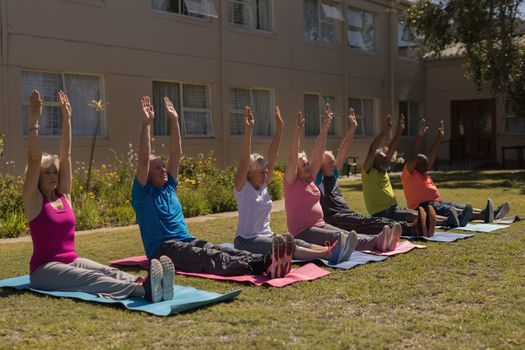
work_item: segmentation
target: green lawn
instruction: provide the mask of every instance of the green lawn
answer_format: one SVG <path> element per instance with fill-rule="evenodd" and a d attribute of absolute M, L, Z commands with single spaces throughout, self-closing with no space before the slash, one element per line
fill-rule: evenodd
<path fill-rule="evenodd" d="M 454 243 L 427 243 L 428 249 L 421 249 L 380 262 L 358 267 L 348 271 L 331 270 L 331 275 L 312 282 L 295 284 L 285 288 L 267 288 L 178 276 L 175 283 L 218 292 L 240 289 L 244 290 L 236 300 L 167 318 L 159 318 L 121 308 L 0 289 L 0 348 L 77 348 L 265 348 L 444 348 L 525 348 L 525 224 L 522 220 L 509 228 Z M 433 177 L 446 200 L 469 202 L 481 208 L 489 195 L 498 203 L 506 199 L 511 202 L 513 214 L 525 216 L 525 172 L 460 172 L 437 174 Z M 136 229 L 122 232 L 89 234 L 77 237 L 77 248 L 80 255 L 102 262 L 126 256 L 143 254 L 140 237 Z M 0 279 L 27 273 L 32 248 L 30 243 L 0 244 L 1 267 Z M 216 243 L 232 240 L 236 219 L 220 219 L 189 225 L 191 231 L 199 237 Z M 342 186 L 347 200 L 358 211 L 364 211 L 360 181 L 346 183 Z M 283 212 L 272 215 L 272 227 L 277 233 L 285 230 L 285 217 Z M 404 204 L 398 179 L 393 179 L 398 198 Z"/>

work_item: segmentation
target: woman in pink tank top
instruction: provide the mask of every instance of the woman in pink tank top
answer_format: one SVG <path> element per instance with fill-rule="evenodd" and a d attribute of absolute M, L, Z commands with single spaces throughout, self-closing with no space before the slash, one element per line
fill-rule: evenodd
<path fill-rule="evenodd" d="M 62 91 L 57 92 L 62 116 L 62 128 L 60 142 L 59 156 L 45 153 L 41 153 L 38 141 L 38 132 L 42 109 L 42 102 L 39 92 L 34 90 L 29 98 L 28 141 L 28 165 L 23 190 L 24 212 L 29 224 L 30 232 L 33 243 L 33 253 L 30 263 L 30 287 L 46 290 L 85 292 L 109 298 L 120 299 L 131 297 L 144 297 L 154 302 L 173 298 L 173 278 L 174 270 L 172 262 L 164 257 L 152 262 L 148 278 L 132 275 L 78 256 L 74 245 L 75 231 L 75 216 L 72 209 L 70 196 L 72 180 L 71 159 L 71 116 L 72 110 L 68 98 Z"/>

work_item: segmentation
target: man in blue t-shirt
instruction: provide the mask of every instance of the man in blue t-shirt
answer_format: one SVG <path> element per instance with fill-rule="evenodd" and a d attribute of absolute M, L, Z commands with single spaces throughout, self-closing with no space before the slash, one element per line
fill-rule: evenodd
<path fill-rule="evenodd" d="M 132 203 L 140 229 L 145 251 L 149 260 L 165 255 L 172 259 L 175 268 L 186 272 L 207 273 L 225 276 L 252 274 L 261 274 L 271 270 L 271 264 L 277 260 L 270 257 L 239 250 L 219 247 L 205 241 L 197 239 L 189 233 L 185 223 L 181 205 L 176 195 L 178 171 L 182 153 L 178 115 L 169 99 L 164 96 L 164 103 L 170 123 L 170 153 L 167 167 L 160 157 L 151 155 L 151 126 L 154 116 L 154 110 L 149 97 L 142 97 L 143 118 L 139 146 L 139 163 L 132 191 Z"/>

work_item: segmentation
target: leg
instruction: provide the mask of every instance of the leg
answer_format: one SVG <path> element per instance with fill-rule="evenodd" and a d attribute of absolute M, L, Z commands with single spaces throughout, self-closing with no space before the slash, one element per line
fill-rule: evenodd
<path fill-rule="evenodd" d="M 373 217 L 382 217 L 394 220 L 395 221 L 405 221 L 410 223 L 415 221 L 418 217 L 418 213 L 417 210 L 407 209 L 409 208 L 404 208 L 394 205 L 381 212 L 373 214 Z"/>
<path fill-rule="evenodd" d="M 124 281 L 133 282 L 137 282 L 142 280 L 142 276 L 134 276 L 130 274 L 115 268 L 104 265 L 86 258 L 78 258 L 71 264 L 76 267 L 100 272 L 106 275 L 115 279 Z"/>
<path fill-rule="evenodd" d="M 273 236 L 261 237 L 256 237 L 248 239 L 243 238 L 239 236 L 237 236 L 234 241 L 234 246 L 237 251 L 247 251 L 252 253 L 266 255 L 271 251 Z"/>
<path fill-rule="evenodd" d="M 325 227 L 316 227 L 314 226 L 307 229 L 298 234 L 295 238 L 317 245 L 324 246 L 326 243 L 331 244 L 337 240 L 340 233 L 346 233 L 346 231 L 334 227 L 327 224 Z"/>
<path fill-rule="evenodd" d="M 359 251 L 364 250 L 374 250 L 375 246 L 376 246 L 377 234 L 375 235 L 366 235 L 359 233 L 357 233 L 357 245 L 354 249 Z M 337 232 L 338 228 L 330 225 L 326 224 L 324 228 L 324 229 L 331 230 Z M 348 232 L 344 230 L 344 233 L 348 234 Z"/>
<path fill-rule="evenodd" d="M 382 231 L 385 225 L 392 227 L 396 221 L 383 217 L 369 217 L 363 216 L 351 211 L 340 212 L 324 220 L 329 224 L 347 231 L 355 230 L 361 234 L 370 235 L 377 234 Z"/>

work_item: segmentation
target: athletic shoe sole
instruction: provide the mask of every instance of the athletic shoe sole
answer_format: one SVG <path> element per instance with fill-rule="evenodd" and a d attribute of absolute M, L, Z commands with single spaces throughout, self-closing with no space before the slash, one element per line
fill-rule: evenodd
<path fill-rule="evenodd" d="M 484 222 L 487 223 L 492 223 L 494 220 L 494 205 L 492 199 L 489 198 L 488 197 L 486 206 L 484 210 Z"/>
<path fill-rule="evenodd" d="M 391 236 L 388 245 L 388 251 L 393 251 L 396 249 L 398 240 L 399 240 L 402 234 L 402 228 L 400 224 L 396 222 L 393 226 L 391 230 Z"/>
<path fill-rule="evenodd" d="M 473 209 L 473 207 L 469 204 L 467 204 L 463 210 L 459 218 L 460 224 L 461 228 L 462 227 L 466 226 L 472 217 Z M 493 214 L 492 216 L 492 222 L 493 220 Z"/>
<path fill-rule="evenodd" d="M 426 237 L 428 236 L 427 225 L 426 214 L 425 210 L 421 207 L 418 207 L 417 212 L 418 210 L 418 217 L 416 221 L 416 226 L 417 236 L 419 237 L 424 236 L 422 237 Z"/>
<path fill-rule="evenodd" d="M 376 237 L 375 249 L 379 250 L 379 251 L 383 252 L 387 251 L 389 242 L 390 242 L 391 238 L 391 231 L 388 225 L 385 225 L 382 231 Z"/>
<path fill-rule="evenodd" d="M 175 269 L 172 261 L 169 257 L 165 256 L 160 256 L 159 260 L 161 264 L 163 273 L 162 274 L 162 290 L 163 300 L 172 300 L 174 296 L 174 287 L 173 280 L 175 273 Z"/>
<path fill-rule="evenodd" d="M 163 296 L 162 283 L 163 273 L 162 266 L 159 260 L 153 258 L 150 262 L 150 268 L 149 273 L 151 292 L 151 301 L 154 303 L 162 301 Z"/>
<path fill-rule="evenodd" d="M 271 258 L 271 264 L 268 271 L 272 279 L 281 277 L 282 263 L 284 256 L 284 247 L 285 243 L 283 237 L 279 235 L 273 237 L 272 243 Z"/>
<path fill-rule="evenodd" d="M 495 216 L 495 220 L 499 220 L 502 219 L 509 213 L 510 209 L 510 205 L 508 202 L 504 202 L 501 206 L 499 211 L 497 215 Z"/>
<path fill-rule="evenodd" d="M 357 234 L 355 230 L 352 230 L 346 237 L 346 241 L 342 248 L 343 249 L 343 253 L 341 258 L 339 262 L 348 261 L 350 258 L 352 253 L 355 249 L 358 243 Z"/>
<path fill-rule="evenodd" d="M 293 236 L 289 233 L 286 233 L 282 235 L 285 243 L 284 250 L 284 257 L 282 261 L 282 268 L 281 272 L 283 277 L 290 272 L 292 265 L 292 260 L 296 249 L 295 240 Z"/>
<path fill-rule="evenodd" d="M 434 235 L 436 224 L 437 215 L 435 209 L 430 204 L 427 208 L 427 213 L 426 211 L 427 219 L 427 233 L 428 237 L 430 237 Z"/>

